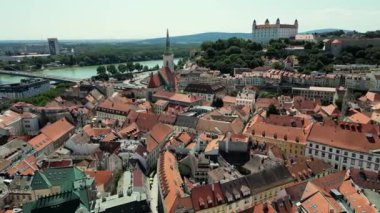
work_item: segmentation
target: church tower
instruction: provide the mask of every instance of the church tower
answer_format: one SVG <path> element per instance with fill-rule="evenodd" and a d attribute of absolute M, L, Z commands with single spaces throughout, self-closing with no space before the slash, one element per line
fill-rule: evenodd
<path fill-rule="evenodd" d="M 163 67 L 165 67 L 169 68 L 171 72 L 174 72 L 174 55 L 171 49 L 170 44 L 169 31 L 167 28 L 166 42 L 166 46 L 165 51 L 163 57 Z"/>

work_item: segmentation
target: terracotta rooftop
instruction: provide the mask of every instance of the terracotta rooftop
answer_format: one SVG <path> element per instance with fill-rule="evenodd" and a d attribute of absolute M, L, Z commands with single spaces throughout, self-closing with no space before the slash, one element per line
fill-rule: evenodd
<path fill-rule="evenodd" d="M 349 121 L 356 123 L 365 124 L 369 124 L 371 122 L 371 118 L 365 114 L 360 112 L 356 110 L 351 109 L 348 113 L 349 115 L 346 119 Z"/>
<path fill-rule="evenodd" d="M 15 175 L 17 173 L 21 175 L 33 175 L 36 170 L 38 170 L 37 164 L 36 163 L 37 159 L 34 156 L 30 155 L 23 160 L 18 163 L 14 166 L 12 168 L 8 169 L 7 173 L 11 176 Z"/>
<path fill-rule="evenodd" d="M 252 132 L 251 132 L 253 136 L 261 137 L 272 138 L 289 142 L 296 143 L 304 144 L 306 143 L 306 139 L 308 132 L 308 130 L 304 128 L 291 127 L 274 125 L 261 122 L 257 122 L 251 126 Z"/>
<path fill-rule="evenodd" d="M 223 100 L 224 104 L 225 103 L 235 104 L 236 100 L 236 97 L 230 96 L 224 96 L 222 100 Z"/>
<path fill-rule="evenodd" d="M 213 183 L 215 184 L 210 184 L 199 186 L 194 187 L 191 191 L 191 198 L 193 207 L 195 211 L 198 211 L 204 209 L 212 208 L 216 206 L 222 205 L 226 202 L 223 195 L 221 188 L 219 183 Z"/>
<path fill-rule="evenodd" d="M 164 143 L 166 138 L 173 132 L 173 128 L 170 126 L 165 124 L 159 123 L 152 128 L 152 129 L 147 139 L 147 151 L 150 152 L 154 150 L 160 143 Z"/>
<path fill-rule="evenodd" d="M 35 149 L 33 150 L 39 151 L 43 150 L 46 147 L 52 143 L 54 142 L 48 137 L 44 134 L 39 134 L 27 142 Z"/>
<path fill-rule="evenodd" d="M 91 177 L 93 177 L 97 186 L 101 186 L 106 184 L 110 182 L 111 181 L 113 176 L 113 172 L 108 170 L 101 170 L 97 171 L 91 170 L 86 170 L 85 173 Z"/>
<path fill-rule="evenodd" d="M 180 206 L 181 200 L 185 197 L 185 193 L 183 189 L 183 181 L 177 167 L 177 161 L 175 157 L 172 153 L 166 151 L 162 153 L 161 152 L 158 163 L 159 171 L 158 175 L 160 187 L 161 189 L 164 205 L 167 212 L 175 212 Z M 191 204 L 191 198 L 190 201 Z"/>
<path fill-rule="evenodd" d="M 102 102 L 97 106 L 97 110 L 104 110 L 102 109 L 113 111 L 113 113 L 119 114 L 123 114 L 127 115 L 130 110 L 130 106 L 132 102 L 129 100 L 124 99 L 120 98 L 108 98 Z"/>
<path fill-rule="evenodd" d="M 51 124 L 49 124 L 44 127 L 40 130 L 41 133 L 45 135 L 52 140 L 55 141 L 57 140 L 69 132 L 73 130 L 74 130 L 75 127 L 69 122 L 64 118 L 63 118 Z"/>
<path fill-rule="evenodd" d="M 308 137 L 308 141 L 314 142 L 342 149 L 363 152 L 368 152 L 374 150 L 380 149 L 379 127 L 374 125 L 369 124 L 363 125 L 364 124 L 346 123 L 342 122 L 336 125 L 334 124 L 329 125 L 327 124 L 315 124 L 312 128 Z"/>
<path fill-rule="evenodd" d="M 303 118 L 296 117 L 285 115 L 279 115 L 271 114 L 269 117 L 264 120 L 265 123 L 282 126 L 297 127 L 304 127 L 304 125 L 305 123 Z"/>
<path fill-rule="evenodd" d="M 349 171 L 349 174 L 351 178 L 354 183 L 362 188 L 367 189 L 379 191 L 380 189 L 380 176 L 379 172 L 366 171 L 358 169 L 351 168 Z"/>
<path fill-rule="evenodd" d="M 366 93 L 366 95 L 359 98 L 360 101 L 367 102 L 367 101 L 370 102 L 380 102 L 380 94 L 375 92 L 370 92 L 370 91 Z"/>
<path fill-rule="evenodd" d="M 95 137 L 103 135 L 106 135 L 111 132 L 111 129 L 109 128 L 97 128 L 93 127 L 89 124 L 83 127 L 83 132 L 89 136 L 91 137 Z"/>
<path fill-rule="evenodd" d="M 374 212 L 372 213 L 378 212 L 378 210 L 372 206 L 370 205 L 372 205 L 363 193 L 358 192 L 357 188 L 351 183 L 351 180 L 347 179 L 349 180 L 345 180 L 339 188 L 340 193 L 345 197 L 350 205 L 354 210 L 354 212 L 369 212 L 367 213 Z"/>

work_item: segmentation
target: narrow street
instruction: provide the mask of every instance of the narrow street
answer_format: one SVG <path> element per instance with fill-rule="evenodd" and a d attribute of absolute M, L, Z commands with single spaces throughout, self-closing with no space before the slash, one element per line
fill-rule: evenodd
<path fill-rule="evenodd" d="M 152 213 L 158 213 L 157 207 L 158 203 L 158 177 L 156 173 L 153 179 L 153 183 L 152 186 L 150 190 L 150 199 L 151 197 L 150 205 Z"/>

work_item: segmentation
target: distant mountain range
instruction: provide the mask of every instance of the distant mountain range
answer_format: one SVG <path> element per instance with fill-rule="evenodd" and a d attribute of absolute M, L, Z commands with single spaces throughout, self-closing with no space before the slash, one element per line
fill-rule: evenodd
<path fill-rule="evenodd" d="M 300 33 L 301 34 L 312 34 L 316 33 L 318 34 L 327 33 L 331 32 L 338 31 L 342 30 L 347 33 L 348 32 L 353 32 L 352 30 L 348 30 L 333 28 L 329 28 L 331 29 L 322 29 L 312 30 Z"/>
<path fill-rule="evenodd" d="M 189 35 L 173 36 L 170 38 L 172 43 L 176 43 L 180 44 L 181 43 L 185 44 L 190 43 L 201 43 L 207 41 L 215 41 L 219 39 L 226 39 L 234 37 L 246 39 L 250 39 L 252 35 L 249 33 L 238 33 L 216 32 L 208 32 L 206 33 L 201 33 Z M 159 38 L 154 38 L 141 40 L 137 39 L 89 39 L 67 40 L 63 39 L 59 41 L 66 44 L 84 44 L 89 43 L 87 44 L 96 43 L 122 43 L 145 44 L 161 44 L 165 43 L 165 37 L 161 37 Z M 18 43 L 31 44 L 46 43 L 46 40 L 0 40 L 0 44 Z M 335 28 L 329 29 L 322 29 L 312 30 L 300 33 L 301 34 L 321 33 L 325 33 L 340 30 L 342 29 Z M 346 32 L 351 32 L 353 31 L 347 30 L 343 30 Z"/>
<path fill-rule="evenodd" d="M 174 36 L 170 37 L 170 41 L 173 43 L 201 43 L 205 41 L 214 41 L 220 39 L 226 39 L 234 37 L 247 39 L 252 37 L 250 33 L 235 33 L 215 32 L 210 32 L 208 33 L 202 33 L 189 35 L 179 36 Z M 165 43 L 165 37 L 160 37 L 162 38 L 155 38 L 137 41 L 132 42 L 134 43 L 147 44 L 161 44 Z"/>
<path fill-rule="evenodd" d="M 208 33 L 202 33 L 189 35 L 179 36 L 172 36 L 170 39 L 172 43 L 201 43 L 207 41 L 215 41 L 219 39 L 226 39 L 234 37 L 246 39 L 250 39 L 253 35 L 250 33 L 237 33 L 215 32 L 210 32 Z M 165 43 L 165 37 L 160 37 L 162 38 L 155 38 L 142 40 L 132 41 L 132 43 L 143 44 L 161 44 Z M 300 33 L 301 34 L 323 33 L 331 32 L 336 31 L 342 29 L 319 29 L 315 30 L 312 30 Z M 347 30 L 343 30 L 346 32 L 351 32 L 353 31 Z"/>

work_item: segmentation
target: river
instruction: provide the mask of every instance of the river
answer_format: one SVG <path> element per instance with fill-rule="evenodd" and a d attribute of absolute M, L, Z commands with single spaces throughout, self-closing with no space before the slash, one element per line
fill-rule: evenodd
<path fill-rule="evenodd" d="M 82 79 L 90 78 L 95 75 L 97 74 L 96 70 L 98 66 L 86 66 L 84 67 L 70 67 L 60 68 L 46 69 L 39 71 L 35 71 L 35 73 L 40 73 L 46 75 L 74 78 L 79 80 Z M 5 74 L 0 74 L 0 84 L 18 83 L 22 79 L 26 77 L 24 77 L 7 75 Z M 133 63 L 139 63 L 150 68 L 151 68 L 157 65 L 162 66 L 162 60 L 152 60 L 148 61 L 138 61 Z M 177 64 L 179 58 L 175 58 L 173 63 Z"/>

